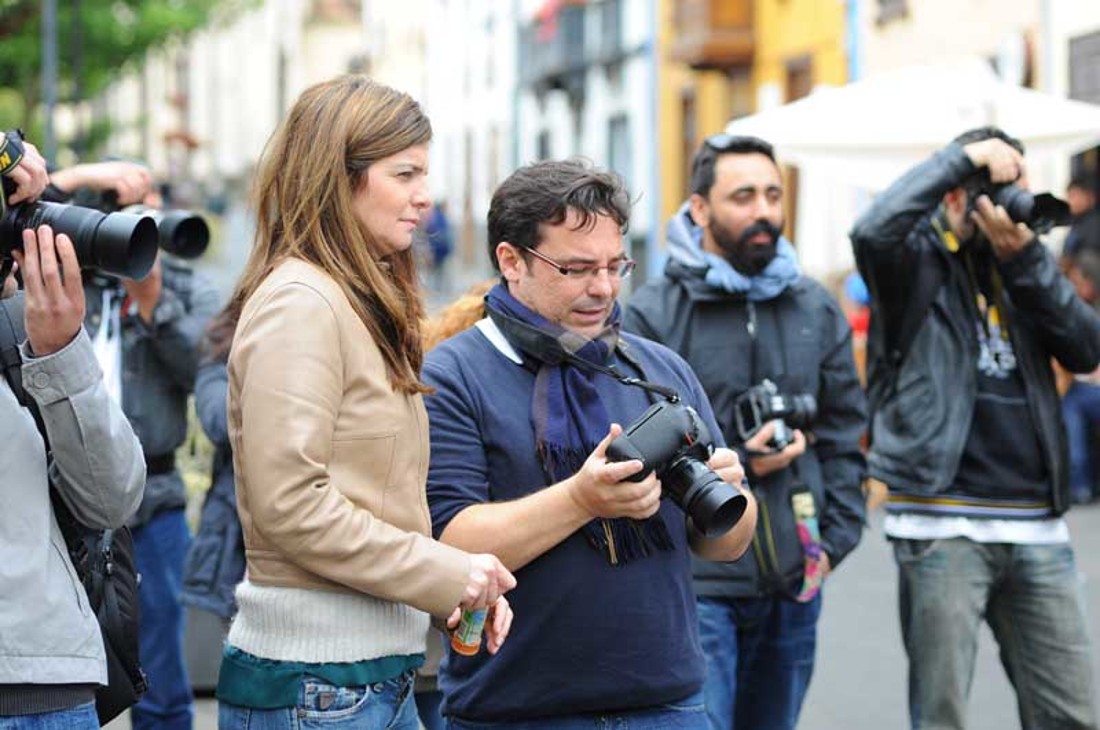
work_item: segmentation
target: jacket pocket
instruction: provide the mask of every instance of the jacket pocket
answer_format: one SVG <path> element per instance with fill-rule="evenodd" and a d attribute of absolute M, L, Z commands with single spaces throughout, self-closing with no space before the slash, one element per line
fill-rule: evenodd
<path fill-rule="evenodd" d="M 356 505 L 369 511 L 379 519 L 386 519 L 386 493 L 393 481 L 392 470 L 396 445 L 396 435 L 391 433 L 377 436 L 357 435 L 337 437 L 332 445 L 332 458 L 329 466 L 330 478 L 339 491 Z"/>

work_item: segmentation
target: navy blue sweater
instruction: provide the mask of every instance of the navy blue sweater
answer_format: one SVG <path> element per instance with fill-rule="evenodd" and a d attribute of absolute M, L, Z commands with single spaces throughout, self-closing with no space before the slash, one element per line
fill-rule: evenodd
<path fill-rule="evenodd" d="M 688 697 L 701 689 L 704 671 L 691 580 L 691 563 L 683 512 L 666 497 L 659 512 L 675 542 L 675 549 L 614 567 L 577 532 L 517 572 L 518 587 L 508 594 L 516 619 L 503 649 L 492 658 L 484 650 L 472 658 L 450 652 L 439 676 L 446 697 L 444 713 L 472 721 L 495 721 L 648 708 Z M 443 343 L 426 357 L 423 378 L 438 391 L 425 399 L 430 420 L 431 448 L 428 490 L 434 533 L 438 537 L 455 515 L 470 505 L 519 499 L 549 485 L 537 460 L 530 412 L 534 373 L 508 359 L 475 327 Z M 703 417 L 713 434 L 721 434 L 696 376 L 679 356 L 662 346 L 627 334 L 628 350 L 641 365 L 648 380 L 675 388 Z M 597 387 L 612 419 L 626 427 L 651 404 L 650 396 L 640 388 L 623 385 L 606 376 L 596 376 Z M 616 364 L 626 373 L 643 375 L 621 357 Z"/>

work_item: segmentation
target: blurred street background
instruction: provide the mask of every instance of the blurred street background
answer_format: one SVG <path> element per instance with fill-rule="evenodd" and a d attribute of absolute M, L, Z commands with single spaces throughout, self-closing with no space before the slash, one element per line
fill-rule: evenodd
<path fill-rule="evenodd" d="M 757 133 L 773 142 L 785 166 L 787 235 L 795 243 L 803 269 L 837 293 L 854 266 L 846 231 L 871 197 L 900 172 L 969 127 L 995 123 L 1028 142 L 1031 187 L 1062 194 L 1072 175 L 1100 190 L 1100 3 L 1096 0 L 0 0 L 0 130 L 19 126 L 56 166 L 117 156 L 145 161 L 168 189 L 171 206 L 199 211 L 212 225 L 212 245 L 197 264 L 227 296 L 248 255 L 253 227 L 247 192 L 262 145 L 298 94 L 308 85 L 346 71 L 366 73 L 419 99 L 433 120 L 430 184 L 454 231 L 453 247 L 436 268 L 424 251 L 426 295 L 433 311 L 489 274 L 484 220 L 492 190 L 516 167 L 532 160 L 580 155 L 622 174 L 635 202 L 626 247 L 639 264 L 633 287 L 661 273 L 665 222 L 686 197 L 691 156 L 705 137 L 727 129 Z M 898 630 L 894 562 L 875 515 L 859 548 L 828 583 L 816 671 L 800 726 L 806 730 L 902 728 L 907 724 L 905 663 Z M 983 635 L 970 712 L 973 730 L 1017 727 L 1014 699 L 987 631 Z M 1094 641 L 1100 636 L 1100 506 L 1093 504 L 1071 511 L 1070 519 Z M 197 428 L 179 456 L 186 466 L 194 519 L 209 479 L 209 448 Z M 217 632 L 194 628 L 188 639 L 199 689 L 209 689 L 209 664 L 219 651 Z M 216 703 L 204 698 L 197 705 L 196 728 L 216 727 Z M 1064 231 L 1055 230 L 1047 243 L 1059 248 Z M 125 716 L 108 727 L 129 728 Z"/>

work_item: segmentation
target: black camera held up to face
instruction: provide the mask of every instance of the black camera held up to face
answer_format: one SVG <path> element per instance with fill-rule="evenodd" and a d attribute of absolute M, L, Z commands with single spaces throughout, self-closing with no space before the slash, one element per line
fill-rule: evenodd
<path fill-rule="evenodd" d="M 963 186 L 967 194 L 967 216 L 974 210 L 978 196 L 987 195 L 993 204 L 1003 207 L 1013 221 L 1026 224 L 1035 234 L 1042 234 L 1057 226 L 1069 225 L 1072 217 L 1067 203 L 1048 192 L 1034 194 L 1012 183 L 993 183 L 990 178 L 988 168 L 982 168 L 979 172 L 970 178 Z"/>
<path fill-rule="evenodd" d="M 771 380 L 764 379 L 761 383 L 748 389 L 737 398 L 734 405 L 735 425 L 738 437 L 742 442 L 749 441 L 767 422 L 775 421 L 775 433 L 768 445 L 776 451 L 781 451 L 794 441 L 793 429 L 807 429 L 816 417 L 817 411 L 816 399 L 811 394 L 782 394 Z"/>
<path fill-rule="evenodd" d="M 637 459 L 643 463 L 643 469 L 627 479 L 639 482 L 655 470 L 665 493 L 692 518 L 695 528 L 708 537 L 717 537 L 727 532 L 739 520 L 747 505 L 746 497 L 705 465 L 713 451 L 713 441 L 708 429 L 696 411 L 678 400 L 661 401 L 652 406 L 608 446 L 607 460 L 615 462 Z"/>

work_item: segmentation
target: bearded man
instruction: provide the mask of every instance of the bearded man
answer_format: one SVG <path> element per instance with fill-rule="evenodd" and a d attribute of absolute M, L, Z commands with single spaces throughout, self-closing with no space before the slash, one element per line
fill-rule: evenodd
<path fill-rule="evenodd" d="M 865 426 L 866 407 L 853 359 L 850 328 L 838 303 L 820 284 L 800 274 L 793 245 L 783 237 L 783 183 L 771 144 L 757 138 L 721 134 L 707 139 L 693 160 L 691 197 L 668 223 L 668 261 L 663 277 L 633 293 L 626 310 L 623 327 L 677 350 L 694 369 L 709 398 L 727 444 L 737 449 L 760 506 L 753 555 L 732 564 L 695 559 L 693 567 L 702 646 L 706 660 L 705 701 L 711 728 L 794 728 L 812 675 L 823 581 L 860 540 L 864 514 L 861 483 L 866 465 L 858 441 Z"/>

